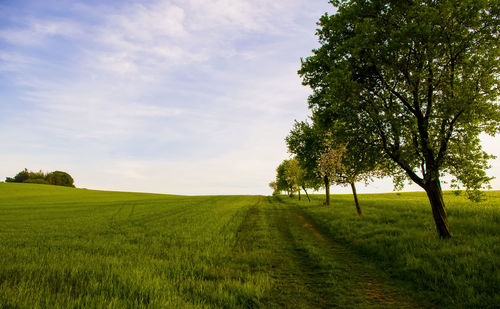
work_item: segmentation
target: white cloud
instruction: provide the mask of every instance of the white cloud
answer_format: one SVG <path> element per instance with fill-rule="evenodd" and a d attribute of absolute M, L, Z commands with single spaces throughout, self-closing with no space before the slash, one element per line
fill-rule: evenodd
<path fill-rule="evenodd" d="M 36 116 L 39 128 L 57 135 L 70 137 L 74 139 L 96 139 L 102 141 L 109 139 L 128 139 L 144 133 L 143 129 L 144 123 L 154 119 L 167 119 L 183 117 L 189 111 L 185 108 L 145 102 L 138 103 L 136 98 L 141 89 L 131 89 L 121 92 L 96 83 L 79 84 L 75 85 L 71 81 L 65 84 L 60 84 L 45 82 L 43 86 L 43 90 L 39 89 L 30 92 L 24 98 L 36 106 Z"/>
<path fill-rule="evenodd" d="M 265 19 L 270 15 L 271 11 L 272 1 L 249 1 L 243 0 L 239 1 L 223 0 L 210 1 L 196 0 L 189 0 L 188 5 L 192 14 L 191 19 L 190 28 L 195 31 L 211 30 L 223 27 L 233 27 L 237 30 L 250 31 L 257 31 L 268 30 L 269 26 L 269 20 Z"/>
<path fill-rule="evenodd" d="M 0 51 L 0 72 L 19 93 L 16 100 L 0 102 L 10 110 L 0 124 L 0 137 L 6 150 L 0 158 L 9 165 L 0 167 L 2 177 L 15 175 L 22 168 L 69 171 L 75 178 L 78 186 L 102 189 L 191 194 L 270 193 L 267 184 L 274 177 L 275 167 L 287 156 L 284 139 L 295 119 L 305 119 L 308 113 L 306 100 L 309 90 L 301 86 L 297 71 L 300 57 L 308 55 L 316 40 L 313 36 L 316 21 L 329 4 L 314 4 L 304 0 L 284 1 L 244 0 L 232 1 L 170 0 L 172 1 L 122 2 L 115 6 L 78 4 L 71 7 L 75 16 L 51 18 L 37 16 L 19 20 L 17 25 L 0 30 L 0 39 L 14 47 Z M 15 124 L 19 129 L 13 132 L 8 129 Z M 384 184 L 379 188 L 392 189 Z"/>

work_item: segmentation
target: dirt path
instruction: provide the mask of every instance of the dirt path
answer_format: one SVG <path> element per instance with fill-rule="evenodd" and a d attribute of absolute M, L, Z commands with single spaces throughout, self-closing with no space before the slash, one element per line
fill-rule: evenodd
<path fill-rule="evenodd" d="M 265 267 L 273 278 L 272 292 L 263 302 L 265 307 L 306 308 L 419 308 L 423 307 L 413 301 L 381 272 L 367 266 L 354 254 L 344 247 L 334 242 L 316 228 L 297 208 L 284 205 L 268 197 L 250 209 L 240 231 L 241 247 L 255 255 L 264 254 L 261 261 L 264 265 L 254 267 Z"/>

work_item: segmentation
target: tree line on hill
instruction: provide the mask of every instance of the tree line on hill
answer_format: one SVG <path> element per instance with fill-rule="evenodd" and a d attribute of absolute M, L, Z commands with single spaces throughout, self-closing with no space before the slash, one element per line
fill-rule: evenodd
<path fill-rule="evenodd" d="M 357 199 L 355 183 L 362 181 L 367 183 L 377 177 L 392 177 L 396 188 L 402 188 L 407 182 L 414 182 L 426 191 L 430 203 L 437 231 L 441 238 L 451 237 L 441 186 L 441 177 L 446 174 L 453 176 L 452 188 L 465 188 L 468 197 L 476 202 L 482 198 L 481 189 L 488 188 L 491 178 L 484 173 L 492 156 L 482 151 L 479 136 L 482 132 L 494 136 L 500 129 L 500 109 L 498 102 L 500 83 L 500 7 L 497 1 L 470 1 L 449 0 L 427 1 L 389 1 L 332 0 L 337 12 L 333 16 L 326 13 L 319 19 L 317 33 L 321 46 L 313 51 L 313 55 L 301 60 L 300 77 L 314 91 L 307 100 L 312 114 L 307 121 L 296 121 L 286 140 L 291 159 L 283 161 L 277 168 L 276 180 L 269 184 L 276 194 L 284 190 L 291 196 L 301 190 L 324 188 L 326 192 L 326 205 L 330 204 L 329 190 L 331 185 L 349 185 L 352 189 L 358 214 L 363 214 Z"/>
<path fill-rule="evenodd" d="M 25 183 L 46 184 L 64 186 L 71 187 L 75 187 L 73 178 L 67 173 L 62 171 L 56 171 L 48 173 L 45 173 L 40 170 L 39 172 L 33 172 L 25 169 L 12 177 L 7 177 L 5 182 L 21 183 Z"/>

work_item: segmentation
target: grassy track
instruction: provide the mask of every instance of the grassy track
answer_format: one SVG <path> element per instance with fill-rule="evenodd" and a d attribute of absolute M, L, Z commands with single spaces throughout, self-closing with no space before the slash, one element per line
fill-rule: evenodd
<path fill-rule="evenodd" d="M 441 243 L 428 226 L 427 209 L 421 206 L 422 195 L 384 195 L 364 196 L 365 217 L 358 219 L 349 196 L 335 196 L 332 208 L 324 208 L 318 195 L 311 204 L 281 197 L 241 196 L 210 196 L 192 197 L 96 191 L 41 185 L 0 183 L 0 308 L 252 308 L 256 307 L 319 308 L 413 308 L 438 306 L 469 307 L 479 304 L 492 307 L 498 297 L 492 286 L 498 279 L 498 247 L 494 247 L 494 232 L 499 223 L 496 210 L 484 210 L 487 214 L 464 207 L 450 207 L 450 220 L 457 238 L 446 243 L 444 250 L 435 250 Z M 441 278 L 449 278 L 450 273 L 458 275 L 458 267 L 464 267 L 470 289 L 465 292 L 445 286 L 444 292 L 429 287 L 442 285 Z M 427 271 L 428 262 L 441 261 L 438 267 L 446 266 L 439 278 L 434 277 L 439 270 Z M 467 242 L 472 244 L 468 250 L 482 249 L 481 254 L 461 256 Z M 488 226 L 474 229 L 471 220 L 486 222 Z M 478 266 L 480 270 L 490 270 L 483 281 L 477 277 Z M 464 241 L 459 238 L 473 230 L 477 232 Z M 403 226 L 402 218 L 412 218 L 411 223 Z M 474 295 L 470 300 L 465 300 L 464 295 Z"/>
<path fill-rule="evenodd" d="M 415 291 L 419 299 L 429 301 L 440 308 L 498 308 L 500 301 L 500 235 L 500 192 L 488 192 L 486 201 L 479 203 L 470 202 L 463 196 L 456 196 L 448 191 L 445 196 L 450 225 L 454 238 L 447 240 L 437 239 L 430 206 L 424 193 L 379 194 L 361 195 L 360 200 L 364 213 L 362 218 L 357 215 L 351 195 L 334 195 L 331 207 L 322 206 L 323 196 L 314 196 L 311 203 L 281 197 L 281 201 L 291 207 L 297 206 L 304 217 L 313 222 L 317 228 L 336 242 L 345 245 L 363 257 L 365 261 L 385 271 L 393 279 L 402 281 L 407 290 Z"/>
<path fill-rule="evenodd" d="M 267 271 L 273 278 L 273 285 L 268 297 L 264 298 L 261 303 L 264 307 L 313 308 L 409 308 L 422 307 L 422 302 L 418 304 L 407 296 L 402 295 L 407 292 L 401 290 L 380 271 L 365 265 L 346 248 L 331 241 L 317 229 L 293 207 L 289 207 L 275 198 L 268 198 L 263 206 L 253 209 L 251 222 L 244 231 L 250 235 L 261 235 L 258 240 L 251 243 L 259 245 L 254 250 L 261 251 L 259 265 L 267 265 Z"/>

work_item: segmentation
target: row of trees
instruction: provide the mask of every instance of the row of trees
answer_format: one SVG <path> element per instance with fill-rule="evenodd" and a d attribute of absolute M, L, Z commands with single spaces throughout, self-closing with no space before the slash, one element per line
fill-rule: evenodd
<path fill-rule="evenodd" d="M 23 183 L 27 183 L 46 184 L 63 186 L 74 187 L 74 181 L 72 177 L 68 173 L 60 171 L 56 171 L 48 173 L 45 173 L 40 170 L 39 172 L 33 172 L 25 169 L 12 177 L 7 177 L 5 182 Z"/>
<path fill-rule="evenodd" d="M 341 136 L 330 131 L 314 122 L 311 124 L 307 121 L 295 123 L 294 127 L 286 138 L 288 149 L 294 156 L 290 159 L 282 162 L 277 169 L 276 181 L 270 184 L 276 194 L 284 190 L 292 197 L 294 192 L 298 193 L 300 198 L 300 190 L 303 189 L 310 201 L 306 188 L 317 190 L 321 188 L 325 188 L 325 205 L 330 205 L 330 185 L 350 186 L 352 191 L 357 212 L 360 216 L 362 212 L 356 193 L 356 182 L 363 181 L 367 183 L 375 177 L 383 175 L 383 169 L 378 166 L 374 156 L 370 156 L 369 149 L 362 151 L 349 146 Z"/>
<path fill-rule="evenodd" d="M 479 134 L 484 133 L 494 135 L 499 131 L 500 113 L 498 102 L 500 87 L 500 6 L 496 0 L 430 0 L 426 1 L 356 0 L 342 1 L 331 1 L 338 11 L 333 15 L 324 14 L 320 19 L 317 33 L 321 46 L 313 51 L 313 55 L 303 60 L 299 72 L 304 84 L 311 87 L 313 93 L 309 98 L 309 107 L 312 112 L 311 121 L 296 122 L 286 141 L 289 149 L 309 182 L 319 186 L 320 180 L 327 193 L 327 204 L 329 204 L 328 193 L 330 184 L 351 184 L 355 195 L 355 182 L 381 176 L 391 176 L 398 188 L 411 181 L 423 188 L 429 199 L 438 234 L 443 238 L 451 238 L 441 187 L 441 178 L 445 173 L 454 177 L 453 185 L 458 188 L 464 187 L 470 199 L 477 200 L 481 197 L 480 189 L 487 187 L 491 178 L 485 174 L 490 156 L 481 149 Z M 295 188 L 289 185 L 289 192 Z"/>

